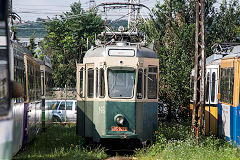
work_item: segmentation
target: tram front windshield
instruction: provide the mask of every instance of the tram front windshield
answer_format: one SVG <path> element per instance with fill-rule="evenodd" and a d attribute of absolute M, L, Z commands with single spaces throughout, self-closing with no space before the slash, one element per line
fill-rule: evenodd
<path fill-rule="evenodd" d="M 4 1 L 0 0 L 0 116 L 3 116 L 8 114 L 8 106 L 9 108 L 8 101 L 8 58 L 7 39 L 7 25 L 5 12 L 6 10 Z"/>
<path fill-rule="evenodd" d="M 109 69 L 108 72 L 108 79 L 109 97 L 112 98 L 132 98 L 134 94 L 134 87 L 135 75 L 135 71 L 133 70 L 125 70 Z"/>

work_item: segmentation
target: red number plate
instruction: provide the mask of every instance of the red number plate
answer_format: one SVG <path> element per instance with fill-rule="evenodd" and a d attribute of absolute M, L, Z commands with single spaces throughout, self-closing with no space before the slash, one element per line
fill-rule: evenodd
<path fill-rule="evenodd" d="M 112 126 L 111 130 L 114 131 L 127 131 L 127 127 L 120 127 Z"/>

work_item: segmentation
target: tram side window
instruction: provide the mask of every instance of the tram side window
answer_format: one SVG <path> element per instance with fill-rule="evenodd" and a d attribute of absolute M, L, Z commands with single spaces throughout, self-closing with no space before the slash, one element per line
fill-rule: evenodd
<path fill-rule="evenodd" d="M 34 76 L 33 72 L 34 74 L 33 67 L 33 66 L 28 65 L 29 72 L 28 79 L 28 84 L 29 88 L 28 89 L 29 99 L 30 101 L 34 100 L 35 95 L 34 90 Z"/>
<path fill-rule="evenodd" d="M 212 74 L 212 84 L 211 97 L 211 102 L 214 102 L 215 100 L 215 84 L 216 78 L 216 74 L 214 71 Z"/>
<path fill-rule="evenodd" d="M 147 75 L 147 69 L 144 69 L 144 98 L 146 98 L 147 91 L 146 87 Z"/>
<path fill-rule="evenodd" d="M 41 84 L 40 86 L 41 82 L 40 76 L 41 77 L 40 71 L 38 68 L 35 73 L 36 83 L 36 94 L 37 100 L 39 100 L 41 96 L 41 86 L 40 88 Z"/>
<path fill-rule="evenodd" d="M 105 69 L 101 68 L 99 74 L 99 96 L 101 97 L 105 97 L 105 83 L 104 74 L 104 70 Z"/>
<path fill-rule="evenodd" d="M 14 80 L 19 83 L 23 86 L 24 84 L 24 65 L 23 60 L 19 60 L 21 59 L 14 58 Z M 15 101 L 17 103 L 19 103 L 23 101 L 24 100 L 20 97 L 21 98 L 16 98 Z"/>
<path fill-rule="evenodd" d="M 95 75 L 96 79 L 96 97 L 98 97 L 98 68 L 96 68 L 96 77 Z"/>
<path fill-rule="evenodd" d="M 45 85 L 44 76 L 44 72 L 41 72 L 41 82 L 42 86 L 41 84 L 41 89 L 42 97 L 45 93 L 44 94 L 45 91 Z"/>
<path fill-rule="evenodd" d="M 88 97 L 89 98 L 93 98 L 93 93 L 94 79 L 94 71 L 91 67 L 89 70 L 88 68 L 88 82 L 87 80 L 88 84 L 88 93 L 87 91 L 88 95 L 87 93 Z"/>
<path fill-rule="evenodd" d="M 143 75 L 142 77 L 143 73 L 143 70 L 141 69 L 139 69 L 138 73 L 138 77 L 137 90 L 137 97 L 138 99 L 142 99 L 143 96 L 141 95 L 143 95 L 142 90 L 142 81 Z"/>
<path fill-rule="evenodd" d="M 148 71 L 149 69 L 148 76 L 148 98 L 151 99 L 156 99 L 157 97 L 157 67 L 155 66 L 149 66 Z"/>
<path fill-rule="evenodd" d="M 223 102 L 231 104 L 233 103 L 233 93 L 234 77 L 234 68 L 222 68 L 221 71 L 220 88 L 220 92 L 221 98 L 220 96 L 220 101 Z"/>
<path fill-rule="evenodd" d="M 80 73 L 80 90 L 79 91 L 80 97 L 83 97 L 83 68 L 81 68 Z"/>

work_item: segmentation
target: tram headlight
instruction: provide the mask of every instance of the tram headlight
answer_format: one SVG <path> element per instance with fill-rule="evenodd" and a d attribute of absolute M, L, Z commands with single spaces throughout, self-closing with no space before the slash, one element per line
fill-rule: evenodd
<path fill-rule="evenodd" d="M 124 116 L 121 114 L 117 114 L 114 118 L 115 123 L 118 125 L 123 125 L 124 121 Z"/>

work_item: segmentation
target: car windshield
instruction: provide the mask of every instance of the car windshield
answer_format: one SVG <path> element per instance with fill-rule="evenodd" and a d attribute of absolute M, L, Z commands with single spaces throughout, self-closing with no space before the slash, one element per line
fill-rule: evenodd
<path fill-rule="evenodd" d="M 108 83 L 109 93 L 109 97 L 114 98 L 129 98 L 133 97 L 134 89 L 135 71 L 133 70 L 115 70 L 109 69 L 108 72 Z"/>

